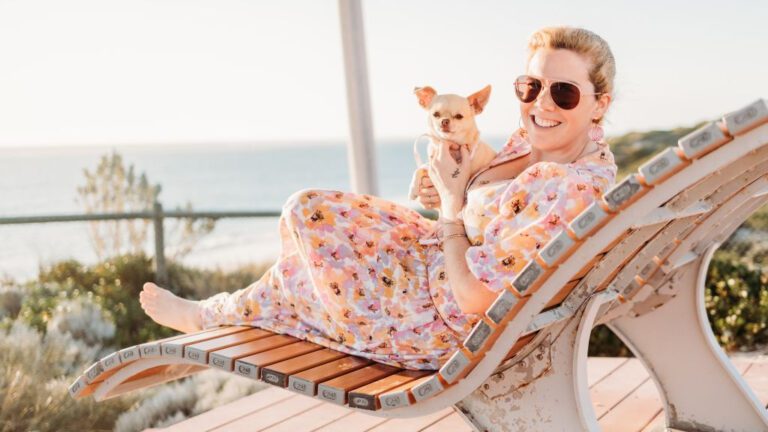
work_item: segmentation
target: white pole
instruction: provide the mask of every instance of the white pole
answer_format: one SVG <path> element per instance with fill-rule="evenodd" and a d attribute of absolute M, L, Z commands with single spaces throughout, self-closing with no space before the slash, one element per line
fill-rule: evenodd
<path fill-rule="evenodd" d="M 364 32 L 362 16 L 362 8 L 359 0 L 339 0 L 339 5 L 342 43 L 343 47 L 346 83 L 350 138 L 348 146 L 348 161 L 350 172 L 352 191 L 358 193 L 377 194 L 377 186 L 375 166 L 375 156 L 370 102 Z"/>

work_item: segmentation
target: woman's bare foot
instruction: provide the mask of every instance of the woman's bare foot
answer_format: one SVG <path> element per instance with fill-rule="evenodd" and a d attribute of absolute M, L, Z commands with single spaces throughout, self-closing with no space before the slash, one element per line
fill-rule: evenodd
<path fill-rule="evenodd" d="M 159 324 L 186 333 L 196 332 L 202 330 L 202 325 L 198 302 L 181 298 L 167 290 L 158 286 L 150 282 L 146 282 L 140 294 L 140 302 L 143 309 L 147 315 Z"/>

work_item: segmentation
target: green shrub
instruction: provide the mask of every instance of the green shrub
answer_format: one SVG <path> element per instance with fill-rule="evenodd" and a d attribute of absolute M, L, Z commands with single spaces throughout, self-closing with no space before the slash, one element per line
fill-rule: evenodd
<path fill-rule="evenodd" d="M 768 278 L 768 274 L 759 268 L 751 268 L 738 260 L 718 257 L 718 250 L 714 255 L 720 259 L 713 259 L 709 269 L 705 297 L 705 303 L 710 323 L 718 341 L 723 348 L 730 351 L 747 351 L 756 349 L 768 343 Z M 723 254 L 726 258 L 729 254 L 727 250 Z"/>
<path fill-rule="evenodd" d="M 129 431 L 171 424 L 261 389 L 264 384 L 212 371 L 193 376 L 170 385 L 150 388 L 98 403 L 91 398 L 72 400 L 66 389 L 90 364 L 117 349 L 174 334 L 173 330 L 155 324 L 140 308 L 138 294 L 145 282 L 155 280 L 151 259 L 140 254 L 118 256 L 89 267 L 70 259 L 40 269 L 38 280 L 19 284 L 5 280 L 0 291 L 0 431 L 114 430 Z M 251 265 L 227 274 L 218 270 L 194 270 L 169 262 L 170 289 L 187 298 L 203 298 L 223 290 L 233 291 L 248 285 L 261 276 L 267 265 Z"/>
<path fill-rule="evenodd" d="M 173 330 L 155 323 L 142 310 L 139 301 L 139 294 L 145 282 L 156 280 L 152 259 L 142 253 L 117 256 L 91 266 L 84 265 L 74 260 L 66 260 L 40 269 L 37 281 L 29 281 L 23 287 L 24 296 L 18 316 L 41 333 L 48 324 L 52 312 L 61 301 L 85 295 L 91 295 L 96 303 L 111 314 L 116 330 L 112 345 L 123 347 L 174 335 Z M 206 270 L 192 269 L 170 261 L 168 270 L 170 283 L 166 287 L 179 296 L 191 299 L 202 299 L 222 291 L 234 291 L 250 284 L 259 278 L 268 267 L 267 265 L 250 265 L 229 273 L 218 270 Z"/>

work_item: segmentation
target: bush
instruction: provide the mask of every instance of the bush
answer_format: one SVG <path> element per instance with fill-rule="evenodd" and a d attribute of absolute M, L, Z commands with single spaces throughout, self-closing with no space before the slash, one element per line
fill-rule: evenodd
<path fill-rule="evenodd" d="M 37 281 L 29 281 L 20 289 L 25 295 L 18 314 L 23 320 L 41 332 L 45 330 L 53 312 L 60 302 L 75 299 L 83 295 L 93 296 L 94 302 L 110 313 L 116 327 L 114 338 L 110 341 L 116 346 L 123 347 L 174 335 L 173 330 L 155 323 L 142 311 L 138 298 L 144 283 L 155 280 L 152 259 L 141 253 L 117 256 L 91 266 L 86 266 L 74 260 L 65 260 L 40 269 Z M 250 284 L 261 276 L 269 266 L 263 264 L 247 266 L 228 274 L 218 270 L 207 270 L 191 269 L 170 261 L 168 269 L 170 282 L 166 287 L 179 296 L 192 299 L 202 299 L 222 291 L 234 291 Z"/>
<path fill-rule="evenodd" d="M 17 319 L 7 330 L 0 330 L 0 362 L 3 366 L 0 376 L 0 431 L 60 431 L 77 424 L 77 430 L 111 430 L 117 416 L 129 409 L 138 398 L 134 395 L 97 403 L 92 399 L 75 401 L 68 394 L 68 386 L 82 370 L 105 353 L 99 345 L 93 346 L 72 337 L 71 333 L 55 331 L 45 334 Z"/>
<path fill-rule="evenodd" d="M 38 280 L 19 285 L 6 280 L 0 288 L 0 360 L 3 367 L 0 379 L 0 431 L 56 431 L 66 429 L 91 430 L 136 430 L 170 424 L 261 389 L 265 384 L 213 371 L 193 376 L 167 386 L 154 387 L 97 403 L 91 397 L 75 401 L 68 394 L 68 386 L 92 363 L 117 349 L 174 334 L 173 330 L 155 324 L 140 308 L 138 293 L 145 282 L 154 280 L 152 261 L 142 254 L 118 256 L 92 266 L 85 266 L 74 260 L 67 260 L 40 269 Z M 264 265 L 246 266 L 232 273 L 189 269 L 171 262 L 169 266 L 170 288 L 178 294 L 190 298 L 203 298 L 223 290 L 234 291 L 257 280 L 268 266 Z"/>

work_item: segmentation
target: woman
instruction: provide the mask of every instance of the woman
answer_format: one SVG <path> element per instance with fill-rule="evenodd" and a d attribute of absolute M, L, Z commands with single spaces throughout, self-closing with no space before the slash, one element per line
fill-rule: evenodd
<path fill-rule="evenodd" d="M 433 157 L 428 177 L 416 179 L 423 185 L 419 200 L 425 207 L 440 208 L 441 219 L 434 223 L 408 208 L 374 196 L 326 190 L 302 190 L 292 195 L 284 206 L 279 225 L 283 249 L 277 262 L 255 283 L 231 294 L 224 292 L 198 302 L 182 299 L 149 282 L 139 296 L 144 310 L 158 323 L 187 332 L 224 324 L 247 324 L 294 336 L 347 353 L 408 369 L 438 369 L 459 345 L 501 290 L 508 285 L 544 244 L 615 183 L 616 165 L 599 126 L 611 101 L 615 66 L 609 47 L 602 38 L 584 29 L 558 27 L 541 29 L 531 36 L 526 74 L 515 81 L 516 92 L 521 102 L 522 124 L 489 166 L 470 179 L 468 152 L 460 148 L 460 158 L 454 158 L 448 143 L 443 143 Z M 431 231 L 436 222 L 441 229 L 441 243 L 424 246 L 417 240 Z"/>

